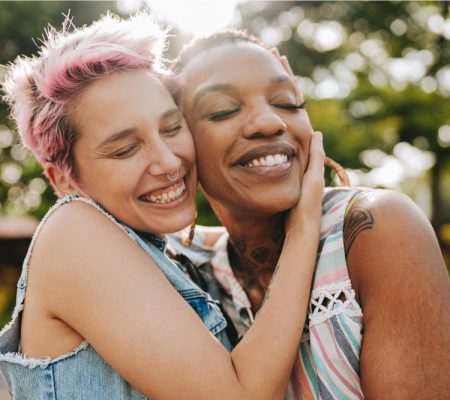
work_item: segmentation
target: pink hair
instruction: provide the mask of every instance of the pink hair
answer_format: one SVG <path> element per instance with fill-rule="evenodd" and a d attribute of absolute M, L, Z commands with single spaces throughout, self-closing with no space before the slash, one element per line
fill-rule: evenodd
<path fill-rule="evenodd" d="M 140 13 L 125 20 L 108 14 L 87 27 L 78 28 L 68 31 L 71 20 L 67 18 L 60 32 L 51 27 L 46 32 L 46 39 L 43 43 L 38 54 L 30 58 L 19 57 L 11 67 L 4 84 L 5 99 L 11 106 L 11 115 L 15 119 L 22 142 L 31 149 L 41 164 L 52 162 L 64 171 L 72 181 L 77 182 L 77 172 L 72 152 L 73 146 L 78 137 L 77 128 L 70 117 L 73 100 L 80 92 L 95 80 L 112 72 L 139 69 L 148 69 L 160 74 L 163 70 L 161 64 L 161 54 L 164 49 L 166 34 L 146 13 Z"/>

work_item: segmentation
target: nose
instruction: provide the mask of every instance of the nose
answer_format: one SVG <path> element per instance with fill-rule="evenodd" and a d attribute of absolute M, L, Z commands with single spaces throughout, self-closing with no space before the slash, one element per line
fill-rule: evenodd
<path fill-rule="evenodd" d="M 173 175 L 177 174 L 182 164 L 181 159 L 174 153 L 173 149 L 169 146 L 162 140 L 158 140 L 157 142 L 153 142 L 149 147 L 150 159 L 148 170 L 150 174 L 155 176 L 168 174 Z"/>
<path fill-rule="evenodd" d="M 244 136 L 249 139 L 254 138 L 259 138 L 279 135 L 283 133 L 287 130 L 287 126 L 283 119 L 268 105 L 260 105 L 254 107 L 249 118 L 244 127 Z"/>

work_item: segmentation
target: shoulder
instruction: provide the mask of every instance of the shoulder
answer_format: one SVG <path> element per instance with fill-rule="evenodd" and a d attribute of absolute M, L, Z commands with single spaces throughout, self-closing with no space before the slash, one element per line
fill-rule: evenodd
<path fill-rule="evenodd" d="M 346 252 L 348 256 L 353 249 L 353 245 L 356 240 L 364 241 L 364 245 L 379 247 L 400 245 L 406 242 L 412 242 L 423 236 L 427 236 L 431 240 L 435 240 L 435 236 L 431 226 L 425 215 L 411 199 L 401 192 L 377 189 L 367 189 L 356 194 L 346 211 L 344 222 L 344 232 L 346 243 Z M 359 251 L 365 250 L 359 246 Z M 390 239 L 395 239 L 393 243 Z"/>
<path fill-rule="evenodd" d="M 66 251 L 83 248 L 82 243 L 89 243 L 88 249 L 104 241 L 101 235 L 114 235 L 122 231 L 118 224 L 113 222 L 113 219 L 93 204 L 82 201 L 74 201 L 61 205 L 47 216 L 45 222 L 41 228 L 36 239 L 36 247 L 42 247 L 54 254 Z"/>
<path fill-rule="evenodd" d="M 58 292 L 65 293 L 55 288 L 70 288 L 77 281 L 86 281 L 95 276 L 97 278 L 101 275 L 107 273 L 107 267 L 114 259 L 132 257 L 133 252 L 139 252 L 138 248 L 131 239 L 127 240 L 126 233 L 105 214 L 94 206 L 80 201 L 76 201 L 61 205 L 47 216 L 35 239 L 30 262 L 30 272 L 42 293 L 54 294 Z"/>
<path fill-rule="evenodd" d="M 450 366 L 450 358 L 442 357 L 442 349 L 449 347 L 450 313 L 444 312 L 450 305 L 450 281 L 434 231 L 426 217 L 411 199 L 399 192 L 380 190 L 368 190 L 358 195 L 346 214 L 346 235 L 353 240 L 347 259 L 350 276 L 360 304 L 363 310 L 364 342 L 361 355 L 361 379 L 365 396 L 377 398 L 411 398 L 420 393 L 419 398 L 438 398 L 448 391 L 448 379 L 443 378 L 442 371 Z M 429 395 L 421 391 L 425 387 L 430 391 Z M 434 382 L 431 386 L 426 382 Z"/>
<path fill-rule="evenodd" d="M 378 285 L 384 285 L 389 282 L 398 282 L 407 275 L 410 281 L 416 280 L 414 284 L 420 285 L 424 275 L 441 273 L 445 268 L 436 236 L 427 218 L 419 208 L 408 196 L 396 191 L 369 189 L 358 194 L 347 211 L 344 222 L 344 235 L 349 271 L 357 293 L 364 299 L 364 294 L 374 290 Z"/>

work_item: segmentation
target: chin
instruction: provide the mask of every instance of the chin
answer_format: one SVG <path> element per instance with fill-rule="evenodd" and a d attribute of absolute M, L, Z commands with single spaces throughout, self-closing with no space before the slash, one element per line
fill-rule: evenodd
<path fill-rule="evenodd" d="M 160 225 L 160 233 L 165 234 L 177 232 L 183 229 L 192 224 L 195 220 L 196 216 L 196 212 L 195 207 L 194 209 L 184 213 L 180 213 L 174 216 L 173 218 L 167 219 Z"/>

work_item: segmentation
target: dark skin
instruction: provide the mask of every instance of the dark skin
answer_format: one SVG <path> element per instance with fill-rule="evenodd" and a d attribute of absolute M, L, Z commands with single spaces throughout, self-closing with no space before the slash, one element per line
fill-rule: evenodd
<path fill-rule="evenodd" d="M 449 383 L 444 366 L 450 366 L 450 314 L 447 309 L 450 304 L 450 284 L 436 238 L 428 221 L 411 201 L 399 193 L 372 190 L 358 195 L 346 214 L 344 221 L 344 242 L 349 273 L 357 299 L 363 310 L 364 337 L 360 361 L 362 386 L 366 398 L 381 399 L 387 398 L 410 399 L 413 392 L 418 399 L 448 399 Z M 241 229 L 240 246 L 245 245 L 245 252 L 234 249 L 235 256 L 231 258 L 233 270 L 249 296 L 254 312 L 258 310 L 264 300 L 264 296 L 269 285 L 271 273 L 276 266 L 276 260 L 260 262 L 251 257 L 252 268 L 243 273 L 241 264 L 238 268 L 235 263 L 245 263 L 252 251 L 262 243 L 274 254 L 284 237 L 274 241 L 269 229 L 261 229 L 259 241 L 253 236 L 246 237 Z M 230 224 L 229 229 L 233 232 L 230 241 L 235 237 L 238 226 Z M 383 365 L 383 368 L 373 368 L 374 365 Z"/>
<path fill-rule="evenodd" d="M 235 275 L 248 295 L 254 312 L 258 311 L 262 304 L 274 270 L 275 270 L 285 237 L 284 232 L 284 217 L 282 213 L 278 218 L 271 230 L 264 231 L 266 237 L 260 237 L 257 244 L 250 246 L 247 241 L 234 235 L 230 235 L 228 247 L 228 252 L 231 266 Z M 344 245 L 347 256 L 359 234 L 365 230 L 372 228 L 375 222 L 369 209 L 361 206 L 365 203 L 357 198 L 354 205 L 349 209 L 345 216 L 344 223 Z M 363 197 L 363 193 L 357 197 Z"/>
<path fill-rule="evenodd" d="M 229 253 L 233 269 L 248 295 L 254 311 L 259 310 L 276 264 L 276 253 L 283 240 L 283 235 L 273 241 L 273 232 L 278 232 L 283 213 L 295 204 L 296 190 L 302 187 L 298 180 L 278 179 L 256 174 L 250 167 L 236 168 L 235 163 L 243 154 L 261 145 L 283 141 L 297 146 L 299 168 L 292 170 L 301 178 L 301 172 L 305 165 L 304 150 L 307 146 L 308 123 L 303 112 L 284 112 L 278 104 L 289 99 L 290 88 L 274 88 L 266 79 L 280 75 L 279 65 L 271 54 L 255 45 L 241 44 L 219 46 L 190 62 L 183 75 L 186 115 L 196 142 L 201 184 L 215 211 L 230 234 Z M 450 384 L 447 372 L 450 368 L 450 280 L 434 233 L 427 218 L 408 197 L 397 192 L 370 189 L 358 196 L 348 209 L 344 222 L 346 259 L 352 286 L 363 312 L 363 338 L 359 364 L 362 389 L 366 399 L 425 399 L 448 399 Z M 193 100 L 206 87 L 216 89 L 195 105 Z M 204 118 L 212 113 L 219 113 L 219 120 Z M 296 248 L 300 254 L 304 242 L 297 240 Z M 233 89 L 217 91 L 218 87 Z M 240 68 L 235 68 L 238 59 Z"/>
<path fill-rule="evenodd" d="M 273 228 L 272 231 L 264 241 L 250 247 L 245 241 L 240 239 L 236 236 L 230 236 L 228 247 L 228 251 L 231 265 L 235 275 L 248 295 L 254 312 L 258 311 L 263 301 L 265 294 L 278 261 L 284 241 L 284 216 L 280 215 Z"/>

